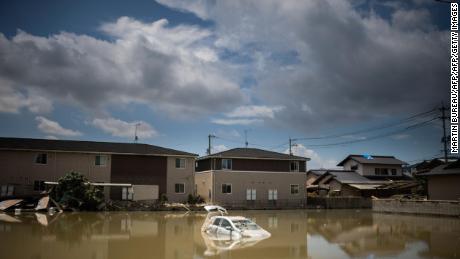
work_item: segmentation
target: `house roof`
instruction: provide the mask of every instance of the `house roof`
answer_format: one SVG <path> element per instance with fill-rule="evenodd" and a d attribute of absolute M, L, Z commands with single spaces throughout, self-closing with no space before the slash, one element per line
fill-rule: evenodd
<path fill-rule="evenodd" d="M 348 155 L 345 159 L 340 162 L 337 166 L 342 166 L 350 159 L 362 164 L 377 164 L 396 165 L 401 165 L 406 164 L 406 163 L 398 159 L 397 159 L 393 156 L 388 156 L 368 155 Z"/>
<path fill-rule="evenodd" d="M 135 143 L 126 143 L 104 142 L 85 141 L 65 140 L 32 139 L 30 138 L 8 138 L 0 137 L 0 150 L 26 150 L 49 151 L 78 152 L 89 153 L 103 153 L 126 154 L 149 155 L 154 155 L 187 156 L 197 156 L 199 155 L 186 152 L 147 144 Z"/>
<path fill-rule="evenodd" d="M 457 161 L 441 165 L 440 165 L 425 173 L 421 173 L 417 175 L 423 176 L 427 176 L 446 175 L 453 175 L 460 174 L 460 159 Z"/>
<path fill-rule="evenodd" d="M 354 171 L 340 170 L 329 170 L 322 175 L 317 178 L 312 184 L 316 184 L 323 181 L 323 179 L 329 178 L 330 179 L 334 179 L 342 183 L 351 184 L 351 183 L 358 184 L 364 184 L 379 183 L 379 181 L 374 181 L 362 176 Z"/>
<path fill-rule="evenodd" d="M 307 174 L 313 174 L 319 176 L 331 171 L 331 172 L 335 171 L 342 172 L 356 172 L 351 170 L 350 171 L 338 169 L 327 169 L 321 168 L 323 169 L 312 169 L 307 171 Z"/>
<path fill-rule="evenodd" d="M 284 160 L 302 160 L 309 161 L 309 158 L 297 156 L 281 153 L 265 150 L 254 148 L 235 148 L 229 150 L 213 154 L 199 158 L 199 159 L 216 158 L 237 158 L 260 159 Z"/>
<path fill-rule="evenodd" d="M 432 169 L 440 165 L 444 164 L 444 161 L 440 160 L 442 159 L 434 158 L 436 159 L 429 160 L 425 160 L 421 162 L 411 165 L 407 166 L 406 168 L 410 169 L 414 169 L 417 170 L 413 173 L 415 174 L 418 174 L 430 171 Z"/>

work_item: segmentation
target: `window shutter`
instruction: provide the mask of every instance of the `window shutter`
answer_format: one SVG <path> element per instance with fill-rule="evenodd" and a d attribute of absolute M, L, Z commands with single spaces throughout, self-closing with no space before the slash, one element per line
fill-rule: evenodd
<path fill-rule="evenodd" d="M 14 190 L 14 186 L 13 185 L 9 185 L 8 187 L 7 196 L 13 196 Z"/>
<path fill-rule="evenodd" d="M 252 189 L 252 199 L 255 200 L 256 200 L 256 189 Z"/>
<path fill-rule="evenodd" d="M 127 189 L 128 188 L 124 187 L 122 189 L 122 200 L 126 200 L 127 198 Z"/>

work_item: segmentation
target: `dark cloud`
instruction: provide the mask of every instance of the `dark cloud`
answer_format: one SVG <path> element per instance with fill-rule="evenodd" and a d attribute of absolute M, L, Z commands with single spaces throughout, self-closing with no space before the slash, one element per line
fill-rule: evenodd
<path fill-rule="evenodd" d="M 194 12 L 200 17 L 215 21 L 218 46 L 246 54 L 247 46 L 256 47 L 252 60 L 240 72 L 250 71 L 255 80 L 251 93 L 254 100 L 269 105 L 281 105 L 286 107 L 276 118 L 275 122 L 286 127 L 307 130 L 317 129 L 329 125 L 360 122 L 364 120 L 376 120 L 426 110 L 447 99 L 449 80 L 449 33 L 436 28 L 426 5 L 406 3 L 402 5 L 392 1 L 385 2 L 391 15 L 381 15 L 371 2 L 368 9 L 355 9 L 364 3 L 330 0 L 300 1 L 196 1 L 160 0 L 166 5 Z M 291 63 L 274 59 L 275 53 L 297 53 Z"/>

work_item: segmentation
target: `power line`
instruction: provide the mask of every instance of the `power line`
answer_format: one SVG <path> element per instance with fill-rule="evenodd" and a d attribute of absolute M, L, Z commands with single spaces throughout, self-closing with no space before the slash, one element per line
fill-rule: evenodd
<path fill-rule="evenodd" d="M 416 119 L 426 117 L 429 115 L 433 115 L 437 108 L 436 108 L 431 109 L 431 110 L 419 113 L 403 119 L 399 120 L 396 122 L 391 123 L 369 128 L 351 132 L 338 134 L 334 134 L 325 136 L 311 137 L 294 138 L 291 140 L 295 141 L 300 140 L 315 140 L 331 138 L 335 138 L 344 137 L 352 135 L 366 133 L 394 127 L 402 125 Z"/>
<path fill-rule="evenodd" d="M 400 133 L 422 127 L 426 126 L 431 122 L 438 119 L 439 118 L 432 118 L 432 119 L 411 125 L 402 129 L 378 135 L 373 136 L 368 138 L 355 140 L 340 142 L 335 143 L 319 144 L 308 145 L 308 147 L 315 147 L 319 148 L 324 147 L 329 147 L 342 145 L 358 143 L 359 142 L 364 142 L 386 137 Z"/>

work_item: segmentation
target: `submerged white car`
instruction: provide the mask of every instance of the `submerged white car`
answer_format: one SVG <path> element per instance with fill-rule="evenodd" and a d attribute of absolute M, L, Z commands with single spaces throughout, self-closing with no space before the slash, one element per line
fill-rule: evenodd
<path fill-rule="evenodd" d="M 265 239 L 271 236 L 269 232 L 265 230 L 249 219 L 241 216 L 223 216 L 228 213 L 225 209 L 219 206 L 205 206 L 205 209 L 209 212 L 207 217 L 202 227 L 202 232 L 212 235 L 218 238 L 239 239 L 243 238 L 250 240 L 260 240 Z"/>

